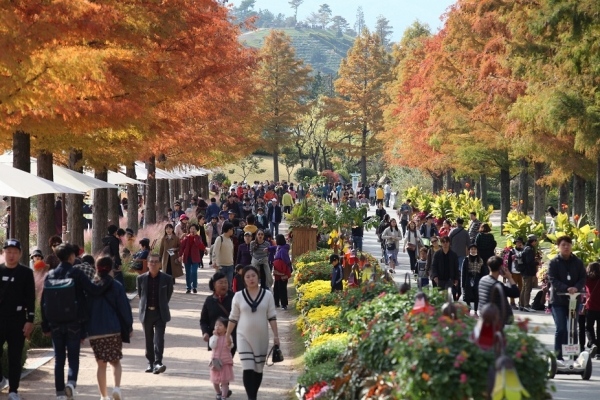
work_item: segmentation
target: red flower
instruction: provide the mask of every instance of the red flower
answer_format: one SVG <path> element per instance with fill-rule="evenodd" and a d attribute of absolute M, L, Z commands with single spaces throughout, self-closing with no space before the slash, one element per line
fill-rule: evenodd
<path fill-rule="evenodd" d="M 579 215 L 575 215 L 574 218 L 575 221 L 577 221 L 581 218 L 580 217 Z"/>

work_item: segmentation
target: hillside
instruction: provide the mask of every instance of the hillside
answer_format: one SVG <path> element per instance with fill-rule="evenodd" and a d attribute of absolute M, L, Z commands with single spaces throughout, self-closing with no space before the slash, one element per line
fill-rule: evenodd
<path fill-rule="evenodd" d="M 337 74 L 342 58 L 346 57 L 348 51 L 354 42 L 354 38 L 346 35 L 339 37 L 331 30 L 305 28 L 279 28 L 292 38 L 292 43 L 296 50 L 297 57 L 303 59 L 306 64 L 310 64 L 315 72 L 319 71 L 323 74 Z M 239 40 L 250 47 L 258 48 L 262 47 L 265 37 L 269 35 L 270 29 L 258 29 L 260 30 L 245 33 L 240 36 Z"/>

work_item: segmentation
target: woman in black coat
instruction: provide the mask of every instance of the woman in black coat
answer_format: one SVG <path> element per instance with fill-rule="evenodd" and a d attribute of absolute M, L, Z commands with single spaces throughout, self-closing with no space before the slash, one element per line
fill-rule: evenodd
<path fill-rule="evenodd" d="M 231 311 L 232 300 L 235 294 L 228 289 L 229 285 L 227 278 L 222 272 L 216 272 L 211 279 L 209 283 L 209 289 L 213 292 L 213 296 L 208 296 L 205 301 L 201 312 L 200 321 L 200 327 L 203 334 L 203 339 L 207 344 L 209 351 L 212 349 L 208 345 L 210 338 L 213 334 L 215 324 L 218 318 L 223 317 L 228 319 Z M 236 337 L 235 330 L 232 336 L 234 345 L 231 350 L 232 356 L 236 353 Z"/>
<path fill-rule="evenodd" d="M 478 250 L 477 245 L 471 244 L 469 247 L 469 255 L 464 259 L 462 267 L 462 277 L 463 299 L 467 304 L 474 303 L 474 306 L 471 312 L 472 314 L 476 314 L 478 309 L 478 301 L 479 294 L 478 288 L 480 279 L 484 276 L 489 274 L 489 269 L 484 263 L 482 258 L 478 254 Z"/>

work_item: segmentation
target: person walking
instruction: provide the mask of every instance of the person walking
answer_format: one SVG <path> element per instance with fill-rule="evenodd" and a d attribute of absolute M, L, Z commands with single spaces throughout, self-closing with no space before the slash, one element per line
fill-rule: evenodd
<path fill-rule="evenodd" d="M 587 300 L 585 305 L 586 313 L 586 329 L 587 339 L 589 343 L 589 347 L 593 349 L 596 347 L 596 353 L 600 343 L 600 288 L 598 287 L 600 282 L 600 262 L 593 262 L 588 265 L 587 270 L 586 286 Z M 600 359 L 600 355 L 596 354 L 596 360 Z"/>
<path fill-rule="evenodd" d="M 554 347 L 559 365 L 563 363 L 562 352 L 562 345 L 567 344 L 568 334 L 569 296 L 560 295 L 566 293 L 573 294 L 583 291 L 587 280 L 587 273 L 582 261 L 572 253 L 572 239 L 566 235 L 557 238 L 556 244 L 558 245 L 559 254 L 549 262 L 548 271 L 548 277 L 550 284 L 550 301 L 552 315 L 556 326 Z M 575 333 L 574 338 L 577 338 L 577 325 L 575 325 Z"/>
<path fill-rule="evenodd" d="M 162 272 L 172 277 L 175 285 L 175 279 L 183 275 L 183 271 L 182 266 L 179 260 L 180 242 L 179 238 L 174 233 L 174 226 L 169 222 L 165 227 L 163 238 L 161 240 L 159 248 L 159 257 L 161 261 L 161 268 Z"/>
<path fill-rule="evenodd" d="M 288 190 L 283 195 L 281 200 L 282 202 L 283 208 L 284 206 L 283 212 L 289 214 L 291 213 L 293 205 L 294 205 L 294 200 Z"/>
<path fill-rule="evenodd" d="M 98 285 L 94 285 L 85 274 L 83 270 L 73 267 L 76 257 L 76 251 L 72 245 L 67 243 L 57 246 L 56 253 L 61 262 L 55 269 L 50 271 L 45 280 L 41 303 L 42 319 L 42 331 L 45 336 L 52 337 L 55 359 L 54 371 L 56 396 L 60 400 L 73 399 L 77 383 L 79 368 L 79 359 L 81 342 L 85 337 L 85 325 L 88 321 L 87 296 L 92 295 L 101 295 L 108 289 L 107 280 L 100 281 Z M 67 382 L 65 385 L 64 368 L 68 355 L 68 371 Z"/>
<path fill-rule="evenodd" d="M 432 282 L 432 287 L 437 287 L 437 285 L 433 280 L 431 276 L 431 265 L 433 261 L 433 257 L 436 252 L 441 249 L 441 248 L 438 237 L 432 237 L 431 240 L 431 246 L 427 251 L 426 270 L 427 270 L 429 274 L 429 278 Z"/>
<path fill-rule="evenodd" d="M 8 362 L 8 382 L 5 377 L 2 364 L 0 362 L 0 391 L 8 385 L 8 400 L 21 400 L 18 390 L 20 385 L 23 347 L 26 339 L 30 338 L 34 325 L 36 293 L 34 277 L 31 269 L 19 263 L 22 253 L 21 243 L 15 239 L 7 239 L 3 245 L 4 264 L 0 264 L 0 359 L 6 342 L 8 346 L 7 358 Z"/>
<path fill-rule="evenodd" d="M 107 229 L 107 235 L 102 239 L 102 243 L 104 247 L 103 251 L 103 255 L 109 256 L 113 261 L 114 278 L 122 284 L 124 283 L 123 279 L 121 265 L 122 267 L 122 261 L 119 252 L 119 248 L 121 241 L 118 236 L 117 232 L 119 228 L 115 225 L 110 225 Z"/>
<path fill-rule="evenodd" d="M 228 319 L 220 316 L 215 323 L 214 333 L 209 342 L 213 350 L 210 366 L 210 379 L 216 392 L 216 400 L 222 400 L 229 397 L 229 384 L 234 381 L 233 362 L 233 358 L 230 352 L 231 345 L 227 345 L 226 335 Z"/>
<path fill-rule="evenodd" d="M 181 240 L 189 233 L 189 217 L 185 214 L 181 214 L 179 217 L 179 222 L 175 227 L 175 233 L 177 237 Z"/>
<path fill-rule="evenodd" d="M 450 248 L 450 242 L 449 238 L 445 237 L 440 239 L 441 245 L 442 248 L 434 254 L 431 266 L 431 275 L 433 280 L 440 290 L 445 290 L 453 286 L 458 287 L 460 280 L 460 274 L 458 264 L 458 256 Z"/>
<path fill-rule="evenodd" d="M 268 220 L 271 233 L 275 235 L 279 234 L 279 225 L 282 220 L 282 214 L 281 207 L 279 207 L 278 203 L 276 198 L 273 198 L 270 205 L 268 206 L 267 215 Z"/>
<path fill-rule="evenodd" d="M 430 214 L 425 217 L 425 223 L 421 225 L 420 230 L 421 237 L 429 239 L 433 236 L 435 236 L 439 237 L 440 235 L 438 231 L 437 227 L 434 222 L 433 216 Z"/>
<path fill-rule="evenodd" d="M 412 212 L 411 201 L 410 199 L 406 199 L 406 201 L 402 204 L 398 210 L 398 214 L 400 221 L 403 237 L 406 233 L 406 228 L 411 217 Z"/>
<path fill-rule="evenodd" d="M 202 253 L 209 254 L 202 240 L 198 234 L 198 225 L 192 224 L 189 228 L 189 233 L 181 240 L 180 249 L 180 262 L 183 262 L 185 267 L 186 281 L 186 294 L 192 293 L 197 294 L 197 275 L 198 267 L 202 257 Z"/>
<path fill-rule="evenodd" d="M 407 233 L 404 237 L 404 241 L 403 252 L 408 252 L 410 263 L 410 268 L 414 275 L 416 269 L 416 254 L 420 241 L 420 234 L 416 227 L 415 221 L 410 221 L 407 227 Z"/>
<path fill-rule="evenodd" d="M 291 261 L 289 255 L 290 245 L 286 243 L 285 236 L 279 233 L 276 237 L 276 246 L 270 246 L 269 251 L 274 248 L 275 252 L 273 265 L 274 283 L 274 289 L 273 289 L 275 305 L 277 309 L 281 303 L 282 310 L 287 310 L 288 304 L 288 294 L 287 287 L 288 279 L 291 277 L 292 267 Z"/>
<path fill-rule="evenodd" d="M 378 218 L 379 216 L 379 220 L 382 221 L 387 213 L 387 212 L 383 206 L 383 203 L 379 202 L 377 204 L 377 208 L 375 213 Z"/>
<path fill-rule="evenodd" d="M 133 333 L 133 318 L 131 308 L 123 286 L 118 282 L 112 279 L 110 275 L 112 268 L 112 260 L 108 257 L 101 257 L 96 262 L 96 283 L 105 278 L 107 288 L 102 296 L 89 296 L 89 311 L 90 319 L 87 326 L 88 337 L 97 363 L 97 381 L 102 400 L 122 400 L 121 385 L 122 368 L 120 361 L 123 357 L 122 350 L 121 324 L 125 323 L 131 337 Z M 111 365 L 114 381 L 114 385 L 111 397 L 108 397 L 107 384 L 107 364 Z"/>
<path fill-rule="evenodd" d="M 528 236 L 527 243 L 523 251 L 522 258 L 523 263 L 521 269 L 522 287 L 519 299 L 519 306 L 521 311 L 529 312 L 532 311 L 530 307 L 530 298 L 534 283 L 537 278 L 537 268 L 539 264 L 536 255 L 537 237 L 532 234 Z"/>
<path fill-rule="evenodd" d="M 212 250 L 212 264 L 215 269 L 221 271 L 227 276 L 230 289 L 232 286 L 234 271 L 234 244 L 232 240 L 232 237 L 234 233 L 234 226 L 229 222 L 225 222 L 222 227 L 222 233 L 215 241 Z"/>
<path fill-rule="evenodd" d="M 271 292 L 259 286 L 259 271 L 253 266 L 245 266 L 243 273 L 246 288 L 242 291 L 235 294 L 232 303 L 232 309 L 226 335 L 228 347 L 233 345 L 232 334 L 233 330 L 237 328 L 237 340 L 243 372 L 243 383 L 249 400 L 256 400 L 262 382 L 264 366 L 268 352 L 269 338 L 268 330 L 269 324 L 274 336 L 273 340 L 275 345 L 280 345 L 278 334 L 275 303 Z"/>
<path fill-rule="evenodd" d="M 480 231 L 481 221 L 478 220 L 476 212 L 471 212 L 470 214 L 470 218 L 471 222 L 469 226 L 468 232 L 470 239 L 470 243 L 474 243 L 476 238 L 476 237 Z"/>
<path fill-rule="evenodd" d="M 389 227 L 390 221 L 390 215 L 386 214 L 383 219 L 380 223 L 376 230 L 376 234 L 381 248 L 382 253 L 382 257 L 380 261 L 381 262 L 385 263 L 387 265 L 389 262 L 385 244 L 385 239 L 384 241 L 381 237 L 382 233 Z"/>
<path fill-rule="evenodd" d="M 385 207 L 390 207 L 390 199 L 392 190 L 390 185 L 387 181 L 384 187 L 384 195 Z"/>
<path fill-rule="evenodd" d="M 376 204 L 381 204 L 383 207 L 384 202 L 384 198 L 385 196 L 384 191 L 381 185 L 378 185 L 377 189 L 376 190 Z"/>
<path fill-rule="evenodd" d="M 496 241 L 492 233 L 489 224 L 485 223 L 480 225 L 479 232 L 476 237 L 474 242 L 478 248 L 478 253 L 484 262 L 485 264 L 489 258 L 495 255 L 495 249 L 497 245 Z"/>
<path fill-rule="evenodd" d="M 464 222 L 463 218 L 459 217 L 456 220 L 457 227 L 451 230 L 448 236 L 450 240 L 451 246 L 451 250 L 455 252 L 457 255 L 459 263 L 459 268 L 462 268 L 463 263 L 465 258 L 469 252 L 468 247 L 472 242 L 470 238 L 469 233 L 465 230 L 463 226 Z"/>
<path fill-rule="evenodd" d="M 169 302 L 173 293 L 173 279 L 160 271 L 161 267 L 160 259 L 157 253 L 148 255 L 148 265 L 149 271 L 137 277 L 137 290 L 139 298 L 139 319 L 143 327 L 145 338 L 145 356 L 148 361 L 148 366 L 144 372 L 158 374 L 165 372 L 166 367 L 163 363 L 164 344 L 164 340 L 166 325 L 171 319 L 169 307 Z"/>
<path fill-rule="evenodd" d="M 273 280 L 268 262 L 270 242 L 265 239 L 265 231 L 259 230 L 256 235 L 256 239 L 250 243 L 250 253 L 252 257 L 251 263 L 259 272 L 259 276 L 261 287 L 270 290 L 273 284 Z"/>
<path fill-rule="evenodd" d="M 478 255 L 478 250 L 476 244 L 471 244 L 469 247 L 469 256 L 464 259 L 461 271 L 462 279 L 463 299 L 468 306 L 473 302 L 473 307 L 471 310 L 471 315 L 477 315 L 479 298 L 479 283 L 482 277 L 489 274 L 489 270 Z"/>
<path fill-rule="evenodd" d="M 402 237 L 401 232 L 398 226 L 396 219 L 390 219 L 390 226 L 385 229 L 381 236 L 382 240 L 384 240 L 387 254 L 387 257 L 389 261 L 389 272 L 394 274 L 398 263 L 397 256 L 399 251 L 400 241 Z"/>
<path fill-rule="evenodd" d="M 227 276 L 219 271 L 212 276 L 209 282 L 209 289 L 213 294 L 207 297 L 202 308 L 200 318 L 200 326 L 203 336 L 203 340 L 207 343 L 209 352 L 211 348 L 209 340 L 213 334 L 216 322 L 220 318 L 226 318 L 230 315 L 232 302 L 234 294 L 229 288 Z M 231 350 L 232 357 L 235 353 L 236 349 L 235 344 L 237 343 L 235 331 L 233 333 L 233 340 L 234 346 Z"/>

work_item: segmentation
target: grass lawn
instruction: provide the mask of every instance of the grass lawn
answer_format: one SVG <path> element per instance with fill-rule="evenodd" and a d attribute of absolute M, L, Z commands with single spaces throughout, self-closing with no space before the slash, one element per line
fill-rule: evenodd
<path fill-rule="evenodd" d="M 273 174 L 274 166 L 272 157 L 268 156 L 255 156 L 260 159 L 260 168 L 265 170 L 265 172 L 260 174 L 250 174 L 246 179 L 247 182 L 273 180 Z M 239 181 L 242 179 L 241 168 L 232 163 L 221 167 L 221 170 L 228 176 L 231 181 Z M 291 171 L 289 178 L 285 167 L 283 164 L 279 163 L 279 170 L 280 180 L 286 180 L 289 182 L 294 182 L 294 171 L 301 166 L 299 165 L 295 166 Z M 228 173 L 232 168 L 236 171 L 232 174 Z"/>
<path fill-rule="evenodd" d="M 497 244 L 497 247 L 502 248 L 506 247 L 506 239 L 501 233 L 501 227 L 499 226 L 493 225 L 491 229 L 491 233 L 493 234 Z"/>

